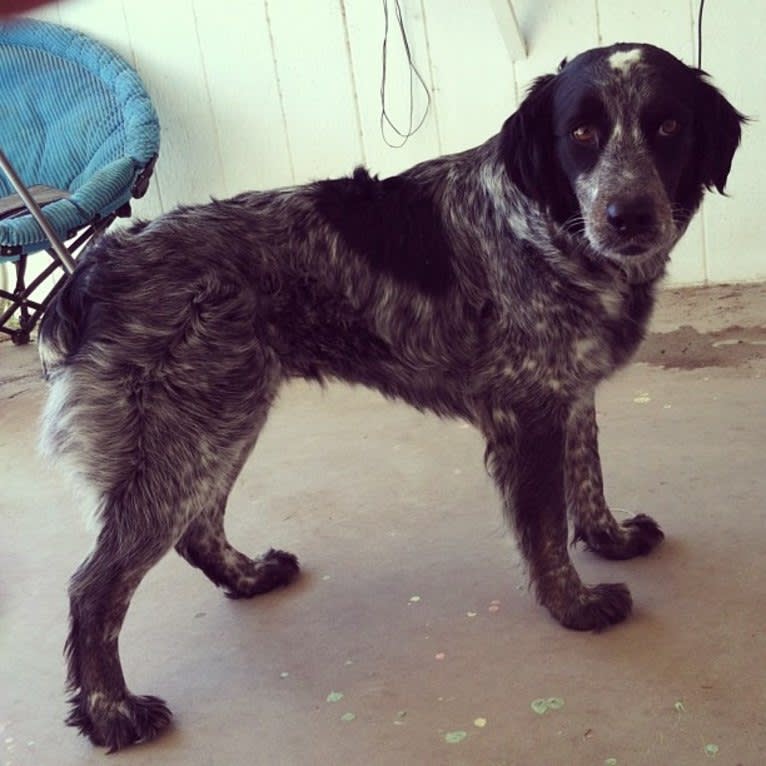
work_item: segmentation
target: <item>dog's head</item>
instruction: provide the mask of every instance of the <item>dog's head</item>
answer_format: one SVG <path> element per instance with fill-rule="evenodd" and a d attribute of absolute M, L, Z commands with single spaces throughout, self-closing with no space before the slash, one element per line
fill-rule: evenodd
<path fill-rule="evenodd" d="M 517 112 L 506 121 L 501 134 L 501 151 L 510 178 L 523 193 L 540 204 L 568 233 L 584 237 L 596 253 L 618 263 L 647 263 L 665 258 L 682 233 L 699 205 L 705 188 L 724 191 L 734 153 L 739 143 L 744 117 L 708 82 L 705 73 L 691 68 L 660 48 L 643 44 L 621 44 L 588 51 L 561 65 L 558 73 L 537 79 Z"/>

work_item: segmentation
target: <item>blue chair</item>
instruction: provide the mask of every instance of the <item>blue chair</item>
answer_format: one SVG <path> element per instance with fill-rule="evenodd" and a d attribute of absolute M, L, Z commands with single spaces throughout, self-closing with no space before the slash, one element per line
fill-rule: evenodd
<path fill-rule="evenodd" d="M 0 289 L 0 331 L 10 336 L 16 344 L 26 343 L 50 300 L 72 272 L 78 251 L 93 237 L 104 231 L 117 216 L 131 216 L 130 201 L 145 194 L 159 150 L 159 124 L 155 110 L 136 72 L 110 49 L 73 30 L 38 20 L 0 21 L 0 261 L 15 263 L 16 285 L 13 291 Z M 25 277 L 28 256 L 45 251 L 54 259 L 39 276 L 27 284 Z M 65 272 L 42 300 L 32 296 L 42 283 L 61 268 Z"/>

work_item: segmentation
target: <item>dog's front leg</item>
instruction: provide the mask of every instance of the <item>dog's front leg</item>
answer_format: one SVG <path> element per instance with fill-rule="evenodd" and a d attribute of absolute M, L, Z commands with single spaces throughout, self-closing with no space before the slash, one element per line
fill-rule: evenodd
<path fill-rule="evenodd" d="M 623 584 L 603 584 L 588 588 L 582 583 L 569 557 L 564 482 L 565 433 L 568 414 L 567 408 L 558 407 L 542 412 L 517 408 L 513 413 L 495 410 L 485 431 L 488 439 L 487 460 L 488 466 L 502 493 L 506 512 L 515 530 L 538 599 L 563 626 L 578 630 L 599 630 L 624 619 L 630 612 L 632 603 L 628 589 Z"/>
<path fill-rule="evenodd" d="M 649 515 L 639 514 L 618 523 L 608 508 L 604 495 L 601 467 L 598 446 L 596 416 L 592 392 L 576 403 L 571 409 L 566 428 L 565 479 L 567 506 L 573 521 L 574 541 L 583 541 L 589 549 L 601 556 L 612 559 L 624 559 L 647 554 L 663 540 L 664 536 L 656 522 Z"/>

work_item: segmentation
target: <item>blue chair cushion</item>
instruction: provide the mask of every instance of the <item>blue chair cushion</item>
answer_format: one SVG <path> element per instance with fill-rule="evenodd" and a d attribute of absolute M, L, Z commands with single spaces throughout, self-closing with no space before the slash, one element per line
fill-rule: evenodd
<path fill-rule="evenodd" d="M 65 239 L 98 217 L 109 214 L 129 200 L 134 179 L 159 151 L 159 125 L 153 106 L 136 72 L 111 50 L 73 30 L 37 21 L 0 22 L 0 146 L 26 185 L 41 184 L 70 192 L 69 198 L 45 205 L 44 211 L 57 234 Z M 33 217 L 27 215 L 0 221 L 0 246 L 19 247 L 26 254 L 50 246 Z M 14 194 L 10 184 L 0 171 L 0 197 Z"/>

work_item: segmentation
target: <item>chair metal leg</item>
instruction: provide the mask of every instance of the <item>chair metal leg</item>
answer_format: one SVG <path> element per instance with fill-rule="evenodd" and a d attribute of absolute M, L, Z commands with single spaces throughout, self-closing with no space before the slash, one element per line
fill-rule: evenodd
<path fill-rule="evenodd" d="M 113 221 L 120 211 L 105 216 L 92 224 L 67 248 L 51 227 L 40 208 L 23 183 L 5 155 L 0 149 L 0 167 L 4 172 L 20 197 L 51 243 L 51 248 L 45 250 L 53 260 L 49 266 L 27 286 L 26 281 L 27 255 L 22 255 L 16 263 L 16 285 L 12 294 L 0 289 L 0 297 L 11 302 L 9 307 L 0 315 L 0 332 L 10 335 L 15 345 L 22 345 L 28 343 L 32 332 L 52 298 L 60 290 L 74 270 L 76 262 L 74 256 L 89 240 L 103 233 Z M 32 293 L 59 267 L 63 268 L 65 274 L 43 300 L 39 302 L 31 299 Z M 18 312 L 18 329 L 6 326 L 12 316 Z"/>
<path fill-rule="evenodd" d="M 11 336 L 15 345 L 22 345 L 28 342 L 31 330 L 27 329 L 30 323 L 29 303 L 25 298 L 21 298 L 19 306 L 19 329 L 14 331 Z M 15 264 L 16 270 L 16 285 L 14 291 L 14 296 L 24 296 L 26 291 L 25 279 L 27 260 L 26 256 L 19 259 Z"/>
<path fill-rule="evenodd" d="M 30 298 L 44 281 L 56 272 L 61 265 L 52 250 L 46 250 L 52 259 L 49 265 L 33 280 L 27 285 L 26 280 L 27 255 L 22 256 L 15 264 L 16 270 L 16 285 L 12 293 L 0 289 L 0 298 L 9 301 L 9 306 L 0 316 L 0 333 L 8 334 L 16 345 L 23 345 L 29 342 L 32 333 L 52 299 L 69 279 L 69 273 L 64 273 L 54 286 L 41 301 Z M 69 244 L 72 253 L 76 253 L 91 240 L 99 236 L 109 227 L 116 217 L 116 214 L 110 214 L 90 226 Z M 14 328 L 7 326 L 9 319 L 18 312 L 19 328 Z"/>
<path fill-rule="evenodd" d="M 51 245 L 56 258 L 60 261 L 61 265 L 69 274 L 73 273 L 75 266 L 75 261 L 48 222 L 41 209 L 28 190 L 3 152 L 0 149 L 0 167 L 3 171 L 30 212 L 40 226 Z"/>

